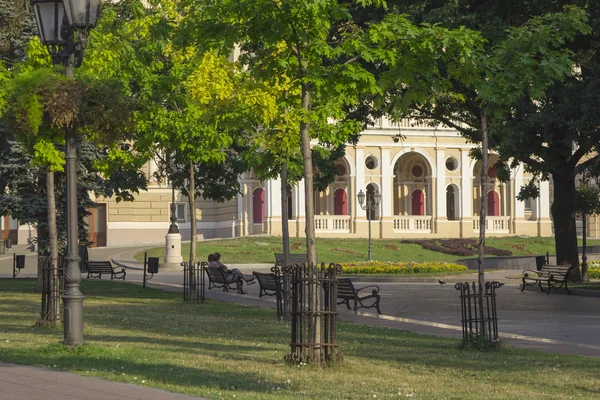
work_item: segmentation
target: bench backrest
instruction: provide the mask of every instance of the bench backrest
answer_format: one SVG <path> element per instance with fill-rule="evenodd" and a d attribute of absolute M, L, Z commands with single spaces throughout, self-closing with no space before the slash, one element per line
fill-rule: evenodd
<path fill-rule="evenodd" d="M 279 281 L 274 273 L 263 273 L 254 271 L 253 274 L 258 279 L 260 287 L 266 290 L 274 291 L 278 290 L 279 286 Z"/>
<path fill-rule="evenodd" d="M 349 278 L 338 278 L 338 282 L 337 297 L 346 298 L 351 297 L 349 298 L 354 298 L 356 294 L 356 290 L 353 284 Z"/>
<path fill-rule="evenodd" d="M 87 261 L 87 263 L 88 271 L 93 272 L 113 272 L 113 268 L 110 262 L 108 261 Z"/>
<path fill-rule="evenodd" d="M 562 280 L 566 280 L 568 278 L 568 274 L 574 269 L 574 266 L 566 265 L 544 265 L 540 271 L 549 275 L 553 275 L 554 279 Z"/>
<path fill-rule="evenodd" d="M 307 254 L 301 253 L 298 253 L 294 254 L 290 254 L 289 257 L 289 261 L 291 264 L 302 263 L 307 263 L 308 259 Z M 275 255 L 276 261 L 275 265 L 278 266 L 283 266 L 283 254 L 281 253 L 274 253 Z"/>
<path fill-rule="evenodd" d="M 216 266 L 207 266 L 206 269 L 208 275 L 210 280 L 214 282 L 222 284 L 226 283 L 226 278 L 221 268 Z"/>

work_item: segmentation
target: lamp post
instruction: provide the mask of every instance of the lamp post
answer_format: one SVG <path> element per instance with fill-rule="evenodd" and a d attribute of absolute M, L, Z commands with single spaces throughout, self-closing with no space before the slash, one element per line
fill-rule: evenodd
<path fill-rule="evenodd" d="M 100 0 L 31 0 L 42 44 L 48 47 L 54 63 L 63 65 L 66 69 L 66 75 L 69 79 L 74 77 L 74 69 L 81 65 L 84 55 L 88 31 L 95 26 L 100 9 Z M 74 127 L 67 127 L 66 132 L 66 152 L 67 204 L 67 246 L 65 280 L 65 292 L 63 296 L 64 312 L 64 345 L 73 346 L 84 344 L 83 331 L 83 305 L 84 297 L 80 290 L 81 274 L 79 265 L 80 259 L 78 252 L 78 228 L 76 156 L 76 133 Z"/>
<path fill-rule="evenodd" d="M 368 260 L 371 261 L 372 257 L 371 232 L 371 219 L 369 215 L 369 211 L 373 211 L 377 210 L 379 205 L 381 196 L 377 190 L 374 192 L 372 199 L 367 198 L 365 204 L 365 199 L 366 195 L 361 189 L 357 195 L 359 204 L 362 210 L 367 211 L 368 223 Z"/>
<path fill-rule="evenodd" d="M 164 268 L 178 268 L 182 262 L 181 249 L 181 236 L 177 222 L 177 206 L 175 202 L 175 188 L 172 177 L 175 170 L 175 159 L 174 155 L 167 156 L 167 170 L 171 180 L 172 201 L 170 207 L 170 219 L 171 223 L 167 234 L 165 237 L 166 250 L 164 260 Z"/>

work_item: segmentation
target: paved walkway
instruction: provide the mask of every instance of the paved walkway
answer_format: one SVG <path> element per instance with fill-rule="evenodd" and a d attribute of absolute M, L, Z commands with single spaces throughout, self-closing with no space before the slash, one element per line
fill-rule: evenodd
<path fill-rule="evenodd" d="M 498 292 L 498 309 L 500 336 L 504 344 L 514 346 L 558 353 L 587 355 L 600 357 L 600 297 L 567 296 L 556 293 L 548 295 L 535 291 L 520 292 L 517 282 L 512 276 L 519 275 L 521 271 L 487 271 L 485 280 L 498 280 L 506 283 Z M 427 334 L 457 338 L 461 337 L 459 297 L 452 283 L 457 282 L 475 281 L 478 277 L 474 274 L 441 278 L 449 284 L 439 285 L 438 278 L 396 279 L 385 282 L 369 282 L 375 279 L 362 278 L 359 286 L 372 283 L 380 286 L 382 295 L 381 306 L 384 316 L 366 312 L 353 313 L 344 309 L 340 310 L 340 319 Z M 121 384 L 52 371 L 22 366 L 0 366 L 0 398 L 10 398 L 14 400 L 40 398 L 38 390 L 48 382 L 57 379 L 73 380 L 88 390 L 73 395 L 71 390 L 44 396 L 44 400 L 63 399 L 162 399 L 189 398 L 158 391 L 148 394 L 151 389 L 133 385 L 123 385 L 129 389 L 119 390 Z M 112 261 L 127 267 L 127 281 L 141 285 L 143 277 L 143 265 L 133 259 L 133 254 L 149 246 L 139 247 L 90 249 L 90 259 Z M 246 287 L 249 295 L 241 295 L 212 290 L 205 292 L 208 298 L 267 308 L 275 308 L 275 300 L 258 297 L 258 284 Z M 149 282 L 149 286 L 174 291 L 182 291 L 182 270 L 162 270 Z M 12 277 L 12 253 L 0 257 L 0 277 Z M 26 267 L 19 277 L 35 277 L 35 256 L 26 257 Z M 243 264 L 234 266 L 249 274 L 254 270 L 268 271 L 272 264 L 253 265 Z M 70 385 L 57 384 L 55 390 L 60 391 Z M 113 397 L 111 390 L 123 397 Z"/>
<path fill-rule="evenodd" d="M 15 400 L 70 400 L 74 399 L 81 400 L 173 400 L 196 399 L 201 398 L 177 394 L 142 386 L 80 376 L 75 374 L 32 367 L 10 364 L 0 364 L 0 399 Z"/>

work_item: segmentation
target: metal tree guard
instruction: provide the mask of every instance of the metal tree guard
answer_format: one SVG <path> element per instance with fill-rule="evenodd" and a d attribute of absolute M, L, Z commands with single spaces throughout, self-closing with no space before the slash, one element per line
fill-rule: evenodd
<path fill-rule="evenodd" d="M 485 290 L 483 294 L 484 304 L 484 309 L 480 310 L 478 306 L 479 292 L 479 284 L 474 282 L 457 283 L 454 287 L 460 291 L 461 307 L 461 318 L 463 337 L 463 343 L 477 343 L 480 338 L 489 343 L 494 343 L 499 342 L 497 321 L 498 322 L 496 307 L 496 295 L 495 290 L 502 285 L 498 282 L 494 281 L 485 283 Z M 480 319 L 483 314 L 483 321 Z"/>
<path fill-rule="evenodd" d="M 202 262 L 198 262 L 190 267 L 187 261 L 180 264 L 184 267 L 184 301 L 188 302 L 205 303 L 205 277 L 204 272 L 208 264 L 208 263 L 204 261 Z M 193 279 L 190 279 L 190 268 L 194 269 Z"/>
<path fill-rule="evenodd" d="M 62 256 L 57 262 L 57 268 L 53 268 L 50 256 L 38 256 L 38 262 L 41 266 L 43 276 L 42 295 L 40 324 L 62 322 L 63 318 L 62 310 L 61 297 L 64 292 L 64 266 Z"/>
<path fill-rule="evenodd" d="M 337 304 L 336 300 L 337 292 L 337 277 L 341 270 L 341 265 L 332 263 L 327 267 L 323 262 L 320 267 L 316 265 L 297 264 L 289 266 L 291 279 L 292 295 L 291 329 L 292 327 L 291 352 L 284 357 L 286 361 L 293 363 L 309 362 L 318 363 L 341 359 L 342 355 L 337 351 L 336 338 Z"/>
<path fill-rule="evenodd" d="M 277 320 L 283 320 L 285 315 L 284 306 L 284 291 L 286 279 L 288 282 L 288 288 L 289 286 L 289 268 L 283 267 L 275 266 L 271 268 L 271 272 L 275 275 L 276 282 L 278 283 L 275 295 L 276 299 L 277 313 Z"/>

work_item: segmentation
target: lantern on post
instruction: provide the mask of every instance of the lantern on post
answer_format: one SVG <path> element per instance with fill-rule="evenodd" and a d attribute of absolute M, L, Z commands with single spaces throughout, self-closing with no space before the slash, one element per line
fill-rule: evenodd
<path fill-rule="evenodd" d="M 41 42 L 48 47 L 55 64 L 61 64 L 66 67 L 66 76 L 70 78 L 74 77 L 74 68 L 79 67 L 82 63 L 89 30 L 96 26 L 96 22 L 100 11 L 100 0 L 31 0 L 37 24 Z M 76 150 L 76 131 L 71 127 L 66 129 L 66 151 L 65 155 L 66 163 L 67 189 L 67 245 L 65 283 L 65 293 L 63 297 L 64 309 L 64 339 L 63 344 L 71 346 L 84 344 L 83 333 L 83 303 L 84 297 L 80 290 L 81 272 L 79 267 L 78 242 L 77 185 L 76 165 L 77 161 Z"/>

